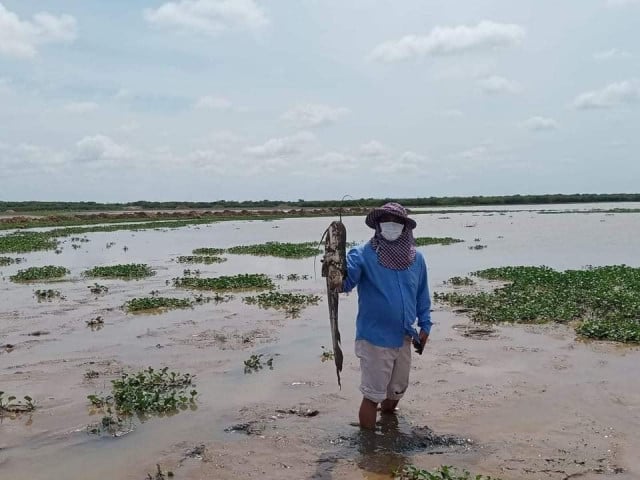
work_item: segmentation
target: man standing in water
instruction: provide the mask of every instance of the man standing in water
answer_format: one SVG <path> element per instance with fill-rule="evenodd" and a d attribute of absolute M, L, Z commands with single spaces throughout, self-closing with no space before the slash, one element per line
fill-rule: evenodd
<path fill-rule="evenodd" d="M 365 223 L 376 231 L 370 241 L 349 251 L 347 258 L 348 275 L 343 284 L 343 291 L 348 292 L 357 286 L 358 296 L 358 311 L 356 325 L 355 353 L 360 360 L 362 401 L 359 412 L 360 428 L 375 429 L 378 403 L 383 414 L 393 414 L 399 401 L 408 387 L 411 361 L 412 340 L 420 354 L 428 339 L 432 323 L 430 317 L 430 298 L 428 286 L 426 263 L 421 253 L 416 250 L 412 231 L 416 226 L 416 222 L 408 217 L 406 209 L 399 204 L 391 202 L 375 209 L 367 215 Z M 419 332 L 415 327 L 416 319 Z"/>

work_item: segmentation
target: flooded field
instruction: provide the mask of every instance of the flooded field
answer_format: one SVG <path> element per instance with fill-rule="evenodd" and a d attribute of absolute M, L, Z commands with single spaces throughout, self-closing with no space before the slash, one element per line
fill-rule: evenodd
<path fill-rule="evenodd" d="M 423 356 L 414 358 L 411 384 L 396 421 L 386 421 L 378 434 L 363 437 L 354 423 L 360 399 L 358 362 L 352 351 L 357 295 L 340 296 L 340 321 L 346 362 L 339 391 L 332 361 L 322 362 L 323 348 L 331 343 L 319 258 L 292 259 L 226 254 L 223 263 L 187 264 L 176 261 L 201 246 L 222 248 L 267 242 L 317 242 L 333 217 L 270 220 L 232 221 L 167 230 L 86 233 L 84 242 L 62 239 L 62 252 L 46 251 L 7 256 L 24 258 L 24 262 L 0 267 L 0 389 L 10 395 L 34 398 L 35 411 L 1 419 L 0 427 L 0 477 L 15 480 L 73 479 L 143 479 L 159 465 L 179 479 L 226 478 L 388 478 L 392 469 L 407 462 L 429 468 L 448 463 L 505 479 L 595 479 L 614 474 L 616 479 L 640 478 L 640 384 L 636 381 L 640 356 L 638 346 L 579 340 L 572 328 L 562 325 L 497 326 L 487 334 L 470 334 L 466 315 L 434 302 L 432 337 Z M 512 265 L 545 265 L 561 270 L 603 265 L 640 266 L 640 213 L 578 213 L 542 214 L 527 208 L 485 208 L 475 213 L 416 214 L 416 236 L 451 237 L 465 240 L 451 245 L 419 247 L 426 254 L 432 292 L 445 290 L 444 280 L 484 268 Z M 91 409 L 87 395 L 109 393 L 113 378 L 151 366 L 195 375 L 196 403 L 176 414 L 132 420 L 130 433 L 117 437 L 89 434 L 87 426 L 102 419 Z M 199 292 L 173 286 L 172 279 L 185 276 L 184 269 L 199 270 L 202 277 L 258 273 L 268 275 L 281 291 L 320 295 L 322 300 L 293 316 L 242 301 L 254 292 L 232 292 L 233 298 L 153 313 L 128 313 L 121 307 L 133 298 L 153 295 L 191 299 Z M 156 274 L 139 280 L 85 278 L 83 272 L 96 266 L 132 263 L 148 264 Z M 9 280 L 20 269 L 49 265 L 63 266 L 70 272 L 58 281 L 18 283 Z M 366 241 L 371 235 L 362 217 L 346 217 L 348 241 Z M 245 374 L 245 361 L 256 354 L 272 364 Z M 37 289 L 58 289 L 61 297 L 40 301 L 33 295 Z M 638 208 L 638 204 L 580 205 L 579 209 Z M 93 294 L 89 288 L 97 282 L 109 290 Z M 573 205 L 539 208 L 558 211 L 572 210 Z"/>

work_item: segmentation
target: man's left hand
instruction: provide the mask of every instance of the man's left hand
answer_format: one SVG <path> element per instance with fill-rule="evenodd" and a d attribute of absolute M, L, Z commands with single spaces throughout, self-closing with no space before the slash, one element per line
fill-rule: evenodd
<path fill-rule="evenodd" d="M 429 337 L 429 336 L 430 335 L 423 330 L 419 332 L 419 337 L 422 349 L 424 349 Z"/>

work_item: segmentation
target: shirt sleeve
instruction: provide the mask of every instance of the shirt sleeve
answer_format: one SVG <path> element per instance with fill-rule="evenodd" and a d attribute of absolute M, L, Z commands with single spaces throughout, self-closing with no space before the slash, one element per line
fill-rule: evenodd
<path fill-rule="evenodd" d="M 417 310 L 418 326 L 428 334 L 430 333 L 432 324 L 430 311 L 431 305 L 430 292 L 429 292 L 427 268 L 423 258 L 422 265 L 422 271 L 421 273 L 417 296 Z"/>
<path fill-rule="evenodd" d="M 343 292 L 349 292 L 359 283 L 362 271 L 362 262 L 363 260 L 361 252 L 358 248 L 352 248 L 347 255 L 347 278 L 343 282 Z"/>

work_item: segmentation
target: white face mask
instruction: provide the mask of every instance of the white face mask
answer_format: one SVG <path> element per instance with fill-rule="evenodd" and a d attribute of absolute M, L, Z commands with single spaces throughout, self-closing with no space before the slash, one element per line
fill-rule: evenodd
<path fill-rule="evenodd" d="M 403 224 L 392 222 L 384 222 L 380 224 L 380 228 L 381 234 L 383 238 L 389 241 L 394 241 L 398 239 L 402 233 L 404 228 Z"/>

